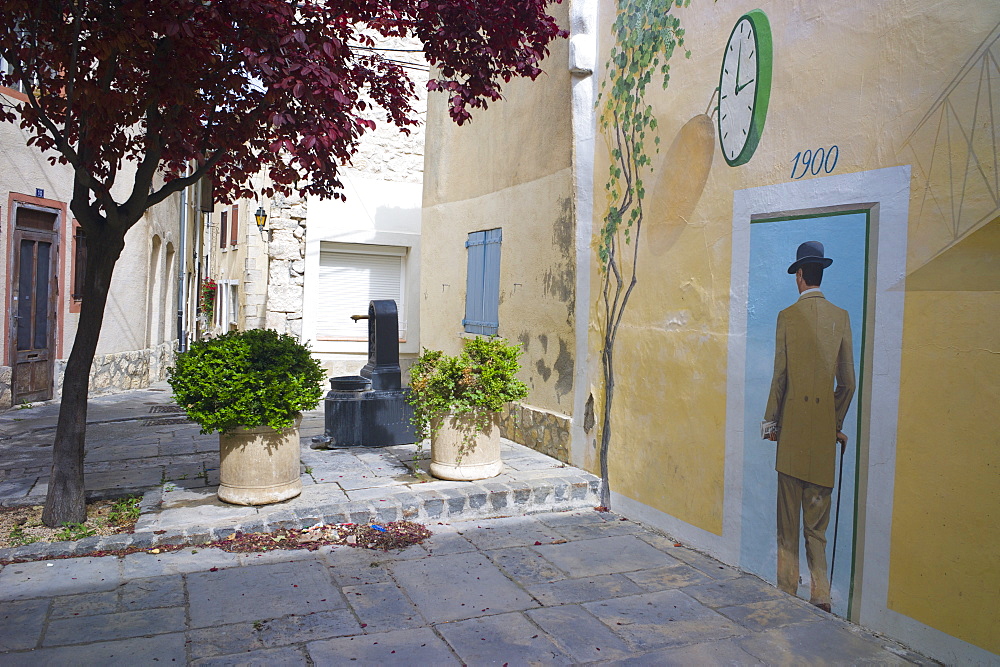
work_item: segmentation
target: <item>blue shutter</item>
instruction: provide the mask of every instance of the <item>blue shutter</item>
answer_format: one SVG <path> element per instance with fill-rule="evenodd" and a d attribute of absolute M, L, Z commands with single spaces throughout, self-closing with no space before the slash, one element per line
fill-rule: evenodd
<path fill-rule="evenodd" d="M 501 242 L 502 238 L 501 228 L 486 231 L 486 241 L 484 247 L 484 275 L 482 320 L 486 323 L 484 333 L 490 335 L 497 335 L 499 324 L 500 259 Z"/>
<path fill-rule="evenodd" d="M 463 324 L 466 332 L 485 335 L 495 335 L 498 331 L 499 286 L 500 282 L 500 246 L 502 238 L 501 228 L 470 233 L 466 245 L 468 252 L 468 261 L 466 303 L 466 314 Z"/>
<path fill-rule="evenodd" d="M 484 265 L 484 256 L 483 252 L 485 236 L 485 232 L 480 231 L 469 234 L 466 244 L 468 257 L 467 274 L 466 307 L 466 314 L 463 323 L 466 332 L 473 333 L 483 333 L 482 328 Z"/>

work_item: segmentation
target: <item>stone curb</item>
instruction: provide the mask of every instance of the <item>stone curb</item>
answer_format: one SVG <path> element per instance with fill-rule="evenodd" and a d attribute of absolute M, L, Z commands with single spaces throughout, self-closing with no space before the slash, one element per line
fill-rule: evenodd
<path fill-rule="evenodd" d="M 601 479 L 579 470 L 575 473 L 521 481 L 499 482 L 494 481 L 468 482 L 459 487 L 442 489 L 388 491 L 384 499 L 321 504 L 294 508 L 278 507 L 241 521 L 208 525 L 194 525 L 161 532 L 145 528 L 133 533 L 89 537 L 73 542 L 35 543 L 19 547 L 0 549 L 0 560 L 37 559 L 61 556 L 81 556 L 90 552 L 118 550 L 130 547 L 151 548 L 161 544 L 202 544 L 223 539 L 236 532 L 271 532 L 282 528 L 291 529 L 306 528 L 319 523 L 387 523 L 400 520 L 428 523 L 450 520 L 472 520 L 506 516 L 588 509 L 600 504 Z M 145 514 L 158 505 L 162 498 L 162 490 L 158 488 L 145 494 L 140 506 L 144 514 L 137 525 L 142 525 Z"/>

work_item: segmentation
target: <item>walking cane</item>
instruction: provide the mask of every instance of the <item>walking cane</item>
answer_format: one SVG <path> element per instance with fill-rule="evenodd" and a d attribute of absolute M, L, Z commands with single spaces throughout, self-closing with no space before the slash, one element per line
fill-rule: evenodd
<path fill-rule="evenodd" d="M 837 550 L 837 541 L 839 522 L 839 516 L 841 491 L 843 471 L 844 455 L 846 448 L 846 442 L 842 443 L 838 440 L 838 444 L 841 444 L 841 454 L 837 484 L 837 494 L 835 516 L 834 538 L 833 547 L 833 556 L 831 562 L 830 579 L 832 583 L 836 559 Z"/>

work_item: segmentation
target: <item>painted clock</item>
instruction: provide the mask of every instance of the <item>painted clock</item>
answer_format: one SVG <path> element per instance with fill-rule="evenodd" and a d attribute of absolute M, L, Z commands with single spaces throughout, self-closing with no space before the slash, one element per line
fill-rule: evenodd
<path fill-rule="evenodd" d="M 720 77 L 719 92 L 718 125 L 720 144 L 726 162 L 731 166 L 738 166 L 748 162 L 756 150 L 764 128 L 770 95 L 772 68 L 772 43 L 769 22 L 763 11 L 756 9 L 742 16 L 735 25 L 725 48 Z"/>

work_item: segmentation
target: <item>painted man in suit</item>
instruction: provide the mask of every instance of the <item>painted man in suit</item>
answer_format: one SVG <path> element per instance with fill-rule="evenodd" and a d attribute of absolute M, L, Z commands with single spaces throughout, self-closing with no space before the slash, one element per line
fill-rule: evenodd
<path fill-rule="evenodd" d="M 837 442 L 841 443 L 841 456 L 848 438 L 842 431 L 843 423 L 855 390 L 852 339 L 848 312 L 827 301 L 819 289 L 824 269 L 832 264 L 832 259 L 825 257 L 823 245 L 817 241 L 808 241 L 798 247 L 796 260 L 787 270 L 794 275 L 800 295 L 796 303 L 780 312 L 777 318 L 774 372 L 764 421 L 776 423 L 777 429 L 765 437 L 777 443 L 776 468 L 778 475 L 777 510 L 777 579 L 779 589 L 794 595 L 797 591 L 799 576 L 799 525 L 802 520 L 811 585 L 810 603 L 830 612 L 830 589 L 826 556 L 826 531 L 829 521 Z"/>

